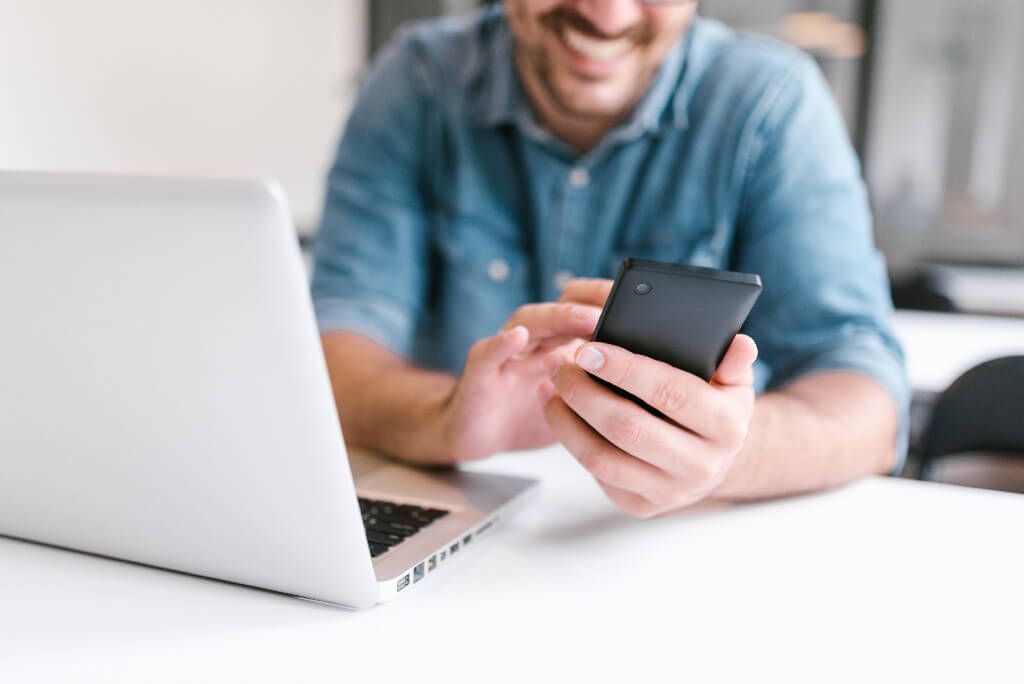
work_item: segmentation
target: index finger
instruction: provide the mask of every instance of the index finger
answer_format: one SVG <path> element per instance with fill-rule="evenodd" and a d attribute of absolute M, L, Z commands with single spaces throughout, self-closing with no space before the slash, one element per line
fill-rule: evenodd
<path fill-rule="evenodd" d="M 553 338 L 589 338 L 593 333 L 600 314 L 600 308 L 585 305 L 562 302 L 558 303 L 541 303 L 525 305 L 516 310 L 503 327 L 503 331 L 518 326 L 523 326 L 529 331 L 531 345 Z"/>
<path fill-rule="evenodd" d="M 567 284 L 563 290 L 559 301 L 566 302 L 575 302 L 599 307 L 603 307 L 609 295 L 613 284 L 613 280 L 603 279 L 574 279 Z"/>
<path fill-rule="evenodd" d="M 742 392 L 749 390 L 752 402 L 753 376 L 752 371 L 742 377 L 738 371 L 733 385 L 710 384 L 697 376 L 651 358 L 632 353 L 623 348 L 601 343 L 587 343 L 576 352 L 576 363 L 587 372 L 616 386 L 635 396 L 679 425 L 701 436 L 711 438 L 730 434 L 740 424 L 739 407 L 731 396 L 738 390 Z M 739 362 L 753 364 L 753 358 L 742 358 Z"/>

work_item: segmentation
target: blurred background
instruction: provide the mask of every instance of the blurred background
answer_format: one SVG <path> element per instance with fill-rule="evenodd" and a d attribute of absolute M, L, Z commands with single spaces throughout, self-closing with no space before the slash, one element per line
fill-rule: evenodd
<path fill-rule="evenodd" d="M 471 11 L 478 0 L 263 0 L 181 0 L 171 3 L 138 3 L 127 0 L 0 0 L 0 166 L 7 168 L 272 176 L 284 183 L 300 233 L 311 236 L 318 220 L 324 171 L 367 60 L 401 23 L 417 18 Z M 877 221 L 877 237 L 896 279 L 898 303 L 1024 316 L 1024 193 L 1013 191 L 1024 183 L 1024 48 L 1016 37 L 1024 26 L 1024 2 L 1003 0 L 703 0 L 701 12 L 740 29 L 762 33 L 799 46 L 815 57 L 831 84 L 863 162 Z"/>
<path fill-rule="evenodd" d="M 0 168 L 275 177 L 285 186 L 298 230 L 306 244 L 317 229 L 325 171 L 366 63 L 400 24 L 417 18 L 470 11 L 483 2 L 472 0 L 187 0 L 139 3 L 127 0 L 0 0 Z M 984 328 L 972 318 L 973 352 L 951 345 L 957 371 L 998 352 L 1024 351 L 1024 174 L 1024 2 L 1010 0 L 702 0 L 701 12 L 742 30 L 761 33 L 798 46 L 814 57 L 830 82 L 862 162 L 876 218 L 876 236 L 893 274 L 895 301 L 901 308 L 998 316 L 1003 328 Z M 917 440 L 926 425 L 929 407 L 951 376 L 919 390 Z M 953 333 L 916 322 L 913 334 L 926 343 L 941 345 Z M 912 377 L 933 360 L 908 354 Z"/>

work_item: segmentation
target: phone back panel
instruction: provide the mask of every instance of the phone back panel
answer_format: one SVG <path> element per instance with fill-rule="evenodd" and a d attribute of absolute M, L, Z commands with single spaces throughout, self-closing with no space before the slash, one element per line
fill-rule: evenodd
<path fill-rule="evenodd" d="M 594 341 L 609 343 L 664 362 L 708 380 L 712 377 L 733 338 L 740 330 L 762 289 L 760 278 L 755 275 L 627 258 L 622 265 L 593 337 Z"/>

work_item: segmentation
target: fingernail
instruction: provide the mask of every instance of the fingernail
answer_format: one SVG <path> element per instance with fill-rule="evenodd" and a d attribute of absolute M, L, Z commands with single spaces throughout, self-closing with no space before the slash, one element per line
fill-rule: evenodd
<path fill-rule="evenodd" d="M 516 326 L 503 332 L 503 336 L 505 340 L 509 340 L 515 337 L 520 334 L 519 330 L 526 330 L 521 326 Z"/>
<path fill-rule="evenodd" d="M 598 371 L 605 365 L 605 356 L 595 348 L 587 346 L 582 348 L 577 354 L 576 359 L 576 364 L 585 370 L 592 372 Z"/>

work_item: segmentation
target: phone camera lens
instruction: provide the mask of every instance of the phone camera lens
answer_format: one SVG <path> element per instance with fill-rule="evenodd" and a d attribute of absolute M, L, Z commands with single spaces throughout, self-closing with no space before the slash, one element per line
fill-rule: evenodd
<path fill-rule="evenodd" d="M 634 288 L 634 292 L 638 295 L 645 295 L 651 292 L 653 288 L 651 284 L 647 282 L 641 282 L 636 284 Z"/>

